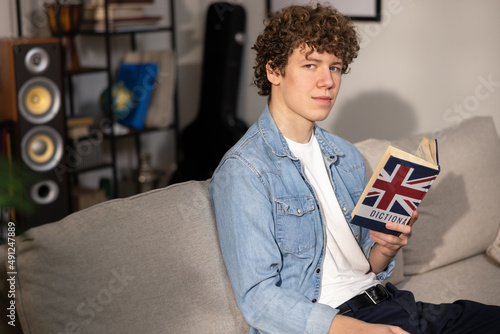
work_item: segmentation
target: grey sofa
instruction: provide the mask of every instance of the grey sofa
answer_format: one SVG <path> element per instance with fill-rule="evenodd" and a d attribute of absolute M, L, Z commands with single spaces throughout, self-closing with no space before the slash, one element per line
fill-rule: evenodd
<path fill-rule="evenodd" d="M 15 287 L 8 283 L 6 266 L 0 266 L 0 284 L 5 302 L 9 305 L 8 291 L 15 290 L 16 319 L 20 322 L 16 328 L 6 325 L 0 331 L 13 331 L 21 326 L 24 333 L 149 333 L 248 333 L 248 328 L 236 305 L 219 250 L 217 233 L 208 192 L 208 181 L 191 181 L 127 198 L 112 200 L 73 214 L 60 221 L 32 229 L 17 238 Z M 491 118 L 481 117 L 464 121 L 439 133 L 441 174 L 420 206 L 420 218 L 414 228 L 413 238 L 398 258 L 396 271 L 390 280 L 400 288 L 413 290 L 419 299 L 434 302 L 445 302 L 465 298 L 500 305 L 500 240 L 499 231 L 500 159 L 500 141 Z M 368 174 L 390 142 L 372 139 L 356 144 L 368 163 Z M 390 143 L 406 150 L 415 150 L 422 136 L 415 136 Z M 1 247 L 1 258 L 6 258 L 6 248 Z"/>

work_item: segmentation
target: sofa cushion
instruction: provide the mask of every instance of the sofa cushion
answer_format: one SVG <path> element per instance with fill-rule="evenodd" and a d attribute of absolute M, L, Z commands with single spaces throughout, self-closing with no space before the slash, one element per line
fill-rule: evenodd
<path fill-rule="evenodd" d="M 19 238 L 17 254 L 18 273 L 17 304 L 24 333 L 200 333 L 248 333 L 248 328 L 236 305 L 219 249 L 215 224 L 208 192 L 208 182 L 192 181 L 128 198 L 113 200 L 70 215 L 61 221 L 29 230 L 24 238 Z"/>
<path fill-rule="evenodd" d="M 488 257 L 484 252 L 480 254 L 458 262 L 426 272 L 422 274 L 409 276 L 401 283 L 396 286 L 400 289 L 405 289 L 410 290 L 414 293 L 416 300 L 434 303 L 448 303 L 460 299 L 464 299 L 471 300 L 487 304 L 500 305 L 500 289 L 496 288 L 500 285 L 500 266 Z"/>

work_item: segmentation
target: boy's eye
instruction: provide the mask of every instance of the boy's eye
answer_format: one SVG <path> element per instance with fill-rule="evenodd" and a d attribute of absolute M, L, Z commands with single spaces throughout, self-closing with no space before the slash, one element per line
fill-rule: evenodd
<path fill-rule="evenodd" d="M 307 64 L 306 66 L 305 64 L 305 68 L 310 69 L 312 69 L 314 66 L 314 64 Z"/>
<path fill-rule="evenodd" d="M 330 66 L 330 70 L 336 72 L 336 71 L 340 71 L 340 68 L 335 66 L 331 67 Z"/>

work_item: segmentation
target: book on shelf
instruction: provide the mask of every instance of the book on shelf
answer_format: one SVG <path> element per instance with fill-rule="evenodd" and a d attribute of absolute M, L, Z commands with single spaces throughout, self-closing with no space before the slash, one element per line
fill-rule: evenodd
<path fill-rule="evenodd" d="M 79 125 L 81 126 L 75 126 L 67 129 L 67 137 L 73 141 L 74 142 L 76 142 L 82 138 L 86 137 L 90 134 L 90 130 L 89 126 Z"/>
<path fill-rule="evenodd" d="M 126 29 L 137 29 L 150 28 L 155 27 L 162 18 L 161 16 L 141 16 L 143 17 L 125 18 L 121 18 L 110 20 L 108 22 L 108 26 L 111 31 L 118 31 Z M 106 29 L 106 20 L 87 20 L 81 22 L 80 29 L 83 31 L 89 31 L 104 32 Z"/>
<path fill-rule="evenodd" d="M 149 28 L 157 24 L 163 17 L 156 15 L 148 15 L 144 13 L 144 9 L 151 8 L 154 2 L 153 0 L 108 0 L 108 22 L 110 30 L 125 30 L 135 28 Z M 106 8 L 104 4 L 104 0 L 87 0 L 84 7 L 83 18 L 80 27 L 81 31 L 94 31 L 101 32 L 105 31 L 106 25 Z"/>
<path fill-rule="evenodd" d="M 113 8 L 118 6 L 123 7 L 129 7 L 127 6 L 133 7 L 144 6 L 142 7 L 149 6 L 150 6 L 154 4 L 154 0 L 108 0 L 108 8 Z M 86 0 L 85 2 L 85 6 L 87 7 L 100 6 L 104 6 L 105 4 L 105 0 Z"/>
<path fill-rule="evenodd" d="M 116 7 L 108 8 L 108 20 L 125 19 L 136 18 L 145 16 L 144 12 L 143 7 L 132 7 L 129 6 L 125 7 Z M 85 7 L 83 15 L 83 21 L 94 21 L 105 20 L 106 16 L 105 15 L 106 12 L 104 6 L 96 6 L 92 7 Z"/>
<path fill-rule="evenodd" d="M 94 121 L 94 118 L 89 116 L 70 116 L 72 117 L 67 117 L 66 123 L 68 128 L 76 126 L 84 125 L 89 126 L 93 125 Z"/>
<path fill-rule="evenodd" d="M 73 116 L 66 119 L 67 129 L 66 134 L 69 141 L 70 147 L 67 148 L 66 157 L 66 161 L 67 165 L 75 170 L 98 166 L 102 163 L 102 151 L 101 147 L 102 139 L 102 132 L 92 127 L 94 124 L 94 118 L 90 116 Z"/>
<path fill-rule="evenodd" d="M 157 85 L 156 82 L 158 71 L 158 63 L 140 63 L 136 64 L 124 63 L 120 65 L 116 80 L 116 84 L 125 86 L 132 94 L 132 107 L 125 114 L 118 117 L 118 122 L 122 125 L 139 130 L 144 129 L 146 117 L 150 104 L 151 98 Z"/>
<path fill-rule="evenodd" d="M 169 49 L 163 50 L 132 51 L 125 54 L 123 63 L 130 64 L 156 63 L 158 66 L 158 74 L 159 78 L 156 81 L 156 85 L 151 97 L 150 105 L 146 116 L 145 123 L 145 128 L 163 128 L 172 124 L 174 120 L 173 104 L 175 89 L 175 80 L 176 76 L 175 67 L 174 52 Z"/>
<path fill-rule="evenodd" d="M 413 213 L 417 208 L 437 177 L 440 171 L 437 140 L 430 141 L 424 137 L 414 154 L 410 154 L 392 146 L 389 146 L 375 169 L 351 215 L 352 219 L 351 223 L 360 226 L 373 230 L 398 236 L 400 233 L 386 229 L 385 224 L 391 222 L 402 224 L 408 224 Z"/>
<path fill-rule="evenodd" d="M 67 137 L 73 141 L 73 142 L 77 142 L 80 138 L 88 136 L 90 132 L 90 128 L 93 124 L 95 120 L 91 117 L 85 116 L 73 116 L 67 118 L 66 122 L 67 128 Z"/>
<path fill-rule="evenodd" d="M 151 0 L 145 1 L 108 1 L 108 19 L 111 20 L 115 19 L 132 18 L 141 17 L 145 16 L 144 10 L 152 7 L 153 3 Z M 103 1 L 99 0 L 92 0 L 86 3 L 83 10 L 83 21 L 90 20 L 105 20 L 106 8 Z"/>

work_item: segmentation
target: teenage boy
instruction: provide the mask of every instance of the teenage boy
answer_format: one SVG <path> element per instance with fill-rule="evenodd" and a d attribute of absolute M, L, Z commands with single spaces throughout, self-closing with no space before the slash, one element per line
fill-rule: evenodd
<path fill-rule="evenodd" d="M 355 30 L 350 20 L 331 7 L 319 5 L 313 6 L 290 6 L 272 16 L 253 47 L 257 52 L 254 81 L 261 95 L 268 96 L 268 106 L 259 119 L 233 148 L 227 152 L 213 176 L 210 187 L 223 257 L 240 310 L 251 327 L 251 333 L 489 333 L 500 326 L 500 309 L 469 302 L 444 305 L 434 305 L 415 302 L 411 293 L 397 290 L 393 285 L 382 286 L 380 282 L 389 277 L 394 267 L 396 254 L 408 241 L 418 214 L 414 214 L 408 225 L 386 223 L 388 228 L 402 233 L 398 237 L 367 230 L 350 224 L 350 215 L 366 184 L 365 169 L 362 157 L 353 145 L 318 127 L 315 123 L 326 119 L 337 99 L 342 77 L 357 54 L 359 47 Z"/>

